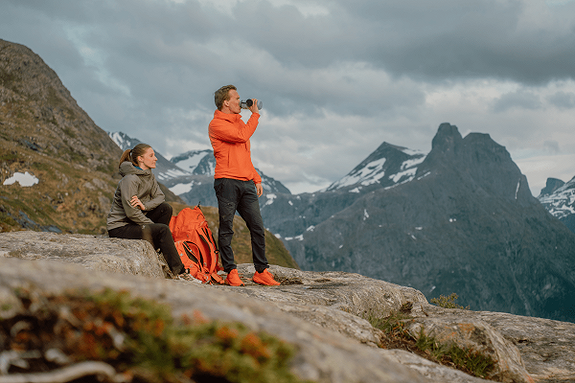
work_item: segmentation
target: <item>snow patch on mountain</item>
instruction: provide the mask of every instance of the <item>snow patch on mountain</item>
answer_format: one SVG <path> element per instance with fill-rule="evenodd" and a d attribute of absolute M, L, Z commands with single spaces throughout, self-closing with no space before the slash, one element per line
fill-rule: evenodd
<path fill-rule="evenodd" d="M 192 182 L 183 183 L 179 183 L 169 188 L 170 191 L 177 195 L 179 195 L 190 192 L 193 188 L 195 186 L 201 185 L 202 183 L 195 180 L 190 181 Z"/>
<path fill-rule="evenodd" d="M 345 176 L 320 192 L 333 191 L 347 188 L 349 193 L 361 193 L 372 189 L 372 185 L 380 185 L 383 187 L 391 187 L 396 184 L 408 182 L 414 179 L 418 167 L 424 160 L 427 156 L 419 151 L 393 145 L 384 142 L 377 150 L 372 153 L 362 162 L 355 168 Z"/>
<path fill-rule="evenodd" d="M 213 151 L 209 149 L 202 150 L 196 150 L 190 151 L 173 157 L 169 160 L 181 168 L 193 173 L 203 160 L 209 155 L 213 156 Z M 213 175 L 213 169 L 211 169 L 211 173 L 208 169 L 208 173 L 203 174 L 209 175 Z"/>
<path fill-rule="evenodd" d="M 31 174 L 26 171 L 25 173 L 17 172 L 12 176 L 6 179 L 3 183 L 4 186 L 11 185 L 18 182 L 21 187 L 30 187 L 36 184 L 38 184 L 39 180 L 38 178 Z"/>

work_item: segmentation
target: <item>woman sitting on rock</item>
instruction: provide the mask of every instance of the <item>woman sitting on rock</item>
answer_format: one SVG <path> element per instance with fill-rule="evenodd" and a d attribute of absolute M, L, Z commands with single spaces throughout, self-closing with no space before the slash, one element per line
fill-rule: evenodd
<path fill-rule="evenodd" d="M 112 206 L 107 218 L 107 228 L 109 237 L 132 239 L 145 239 L 153 245 L 154 249 L 159 248 L 164 256 L 172 273 L 181 279 L 193 280 L 192 276 L 186 271 L 174 244 L 173 238 L 169 226 L 172 215 L 172 207 L 165 200 L 165 196 L 161 189 L 152 172 L 156 165 L 157 159 L 154 151 L 150 145 L 140 143 L 133 148 L 125 150 L 119 162 L 120 174 L 123 176 L 116 189 Z"/>

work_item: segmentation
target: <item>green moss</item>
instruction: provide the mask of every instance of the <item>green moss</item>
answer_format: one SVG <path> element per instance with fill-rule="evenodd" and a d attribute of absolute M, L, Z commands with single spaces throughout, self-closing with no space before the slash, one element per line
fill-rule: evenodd
<path fill-rule="evenodd" d="M 289 371 L 289 364 L 296 351 L 292 346 L 268 334 L 254 332 L 240 323 L 227 323 L 207 320 L 197 311 L 192 318 L 184 317 L 178 322 L 173 320 L 170 307 L 150 300 L 131 297 L 128 292 L 118 292 L 109 289 L 97 294 L 74 291 L 55 297 L 38 297 L 22 291 L 15 292 L 22 301 L 24 307 L 29 307 L 33 301 L 45 303 L 41 308 L 36 302 L 35 311 L 43 314 L 31 320 L 30 333 L 42 339 L 43 347 L 47 348 L 59 343 L 61 349 L 76 361 L 89 360 L 101 360 L 113 366 L 116 370 L 133 376 L 138 382 L 175 382 L 190 379 L 195 381 L 246 382 L 299 382 L 298 378 Z M 13 338 L 14 347 L 24 347 Z"/>
<path fill-rule="evenodd" d="M 410 319 L 409 316 L 399 311 L 393 312 L 389 315 L 385 317 L 381 318 L 377 316 L 371 316 L 366 319 L 371 323 L 373 327 L 377 328 L 383 331 L 387 334 L 394 337 L 399 337 L 409 339 L 413 339 L 409 333 L 406 328 L 406 321 Z"/>

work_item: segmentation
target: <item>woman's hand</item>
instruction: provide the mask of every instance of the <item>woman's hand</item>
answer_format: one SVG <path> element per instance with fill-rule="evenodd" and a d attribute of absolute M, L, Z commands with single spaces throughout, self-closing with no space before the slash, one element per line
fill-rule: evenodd
<path fill-rule="evenodd" d="M 145 208 L 144 204 L 142 203 L 136 195 L 134 195 L 131 200 L 130 202 L 132 206 L 132 207 L 136 208 L 136 207 L 143 211 Z"/>

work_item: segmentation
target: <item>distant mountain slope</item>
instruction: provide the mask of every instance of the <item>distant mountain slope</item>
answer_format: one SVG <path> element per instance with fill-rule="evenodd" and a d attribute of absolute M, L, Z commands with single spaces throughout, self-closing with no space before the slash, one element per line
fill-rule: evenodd
<path fill-rule="evenodd" d="M 175 164 L 181 168 L 186 170 L 193 174 L 213 175 L 215 171 L 215 159 L 213 156 L 213 151 L 210 149 L 205 149 L 203 150 L 192 150 L 173 157 L 169 160 L 174 164 Z"/>
<path fill-rule="evenodd" d="M 329 186 L 325 191 L 332 191 L 340 189 L 346 189 L 356 193 L 361 189 L 376 184 L 383 187 L 395 186 L 400 183 L 407 182 L 413 179 L 417 169 L 417 165 L 425 159 L 425 154 L 405 148 L 396 146 L 385 142 L 372 153 L 346 176 Z"/>
<path fill-rule="evenodd" d="M 344 177 L 323 190 L 313 193 L 306 193 L 295 195 L 281 193 L 265 196 L 265 200 L 262 204 L 262 214 L 267 227 L 275 233 L 288 240 L 299 236 L 352 204 L 364 195 L 383 188 L 390 188 L 413 179 L 419 163 L 426 159 L 423 153 L 411 150 L 384 142 L 384 143 Z"/>
<path fill-rule="evenodd" d="M 116 171 L 121 151 L 79 106 L 62 83 L 55 72 L 46 65 L 40 57 L 24 46 L 0 40 L 0 165 L 2 170 L 0 174 L 0 231 L 27 229 L 88 233 L 103 233 L 105 229 L 105 219 L 117 181 L 111 177 Z M 27 173 L 36 178 L 38 183 L 28 187 L 17 183 L 5 182 L 16 175 Z"/>
<path fill-rule="evenodd" d="M 290 217 L 288 209 L 284 210 L 284 221 L 292 223 L 290 229 L 306 227 L 300 235 L 283 239 L 302 269 L 315 271 L 330 270 L 348 271 L 417 288 L 431 298 L 456 292 L 460 297 L 460 301 L 474 309 L 499 311 L 571 321 L 575 320 L 575 235 L 548 213 L 531 194 L 526 180 L 505 149 L 485 134 L 472 133 L 463 139 L 456 127 L 447 123 L 440 126 L 432 144 L 432 150 L 402 184 L 401 177 L 374 175 L 379 181 L 386 179 L 399 180 L 396 184 L 385 187 L 359 177 L 353 182 L 333 183 L 344 188 L 303 196 L 292 196 L 290 200 L 295 206 Z M 384 153 L 368 157 L 364 164 L 384 164 L 392 161 L 380 159 L 397 155 L 397 148 L 386 146 Z M 317 210 L 332 209 L 331 216 L 313 215 L 312 206 L 321 203 Z M 362 184 L 373 189 L 366 193 L 354 187 Z M 368 174 L 363 165 L 351 173 Z M 305 199 L 306 209 L 294 203 Z M 339 201 L 342 210 L 333 207 Z M 421 160 L 419 155 L 413 162 Z M 306 223 L 297 225 L 298 220 Z"/>
<path fill-rule="evenodd" d="M 566 183 L 561 180 L 553 178 L 548 179 L 545 187 L 537 198 L 541 203 L 550 213 L 561 221 L 573 232 L 575 232 L 575 177 Z"/>

